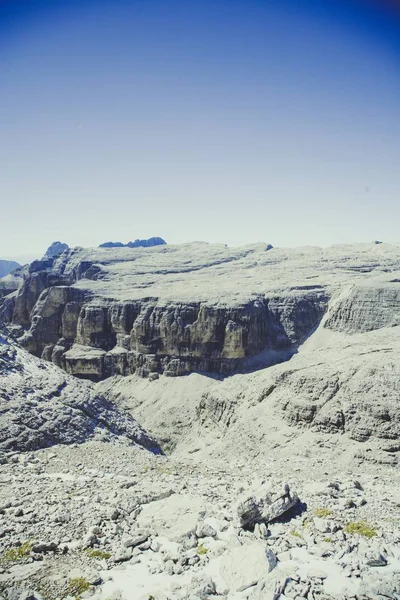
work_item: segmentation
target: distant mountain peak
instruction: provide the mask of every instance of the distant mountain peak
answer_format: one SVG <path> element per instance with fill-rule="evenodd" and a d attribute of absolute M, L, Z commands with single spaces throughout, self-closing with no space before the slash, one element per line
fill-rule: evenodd
<path fill-rule="evenodd" d="M 0 260 L 0 278 L 5 276 L 21 266 L 18 262 L 14 261 L 6 260 Z"/>
<path fill-rule="evenodd" d="M 166 244 L 165 240 L 160 237 L 152 237 L 148 239 L 136 239 L 134 242 L 130 241 L 126 244 L 119 242 L 108 242 L 102 243 L 99 247 L 107 248 L 126 247 L 132 248 L 139 247 L 151 247 L 160 245 L 164 245 Z"/>
<path fill-rule="evenodd" d="M 68 244 L 60 242 L 61 241 L 54 241 L 49 247 L 46 252 L 42 260 L 43 260 L 56 257 L 63 253 L 64 251 L 69 249 L 69 248 Z"/>

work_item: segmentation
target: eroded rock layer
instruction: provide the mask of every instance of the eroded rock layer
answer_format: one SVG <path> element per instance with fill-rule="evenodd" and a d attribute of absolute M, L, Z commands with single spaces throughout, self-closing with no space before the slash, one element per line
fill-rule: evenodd
<path fill-rule="evenodd" d="M 209 372 L 224 375 L 270 365 L 289 359 L 319 325 L 326 314 L 325 327 L 339 331 L 365 331 L 398 324 L 400 289 L 396 273 L 400 268 L 400 248 L 388 245 L 364 245 L 324 249 L 312 248 L 286 250 L 271 248 L 262 244 L 230 249 L 223 246 L 198 243 L 179 246 L 162 246 L 151 248 L 124 248 L 70 249 L 58 257 L 32 263 L 23 284 L 17 292 L 2 299 L 2 317 L 19 328 L 20 342 L 31 352 L 53 362 L 71 374 L 98 380 L 117 374 L 126 375 L 136 373 L 143 376 L 180 375 L 194 371 Z"/>

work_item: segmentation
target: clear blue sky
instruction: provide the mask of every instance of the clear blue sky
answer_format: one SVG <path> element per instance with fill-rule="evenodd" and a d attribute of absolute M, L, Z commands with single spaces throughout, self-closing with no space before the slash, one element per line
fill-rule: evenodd
<path fill-rule="evenodd" d="M 400 14 L 395 3 L 354 0 L 60 0 L 37 1 L 5 0 L 0 2 L 0 257 L 42 252 L 56 238 L 73 245 L 96 245 L 107 240 L 127 241 L 137 237 L 162 236 L 170 243 L 198 240 L 234 245 L 263 240 L 278 246 L 383 240 L 400 242 Z"/>

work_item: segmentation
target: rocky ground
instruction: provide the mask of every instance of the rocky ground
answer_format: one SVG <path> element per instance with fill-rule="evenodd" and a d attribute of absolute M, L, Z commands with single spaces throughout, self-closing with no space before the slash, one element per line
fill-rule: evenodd
<path fill-rule="evenodd" d="M 244 458 L 203 463 L 195 452 L 184 460 L 152 454 L 141 448 L 93 441 L 81 445 L 59 446 L 30 453 L 4 455 L 0 469 L 0 533 L 1 557 L 0 589 L 6 599 L 39 598 L 52 600 L 70 598 L 181 600 L 185 599 L 264 600 L 275 599 L 400 598 L 400 502 L 396 494 L 400 484 L 398 471 L 393 467 L 365 465 L 343 439 L 338 443 L 336 437 L 307 432 L 301 441 L 298 437 L 289 440 L 284 449 L 268 450 L 250 463 Z M 239 526 L 238 510 L 241 498 L 262 496 L 267 489 L 279 496 L 284 480 L 299 494 L 300 502 L 279 520 L 248 531 Z"/>

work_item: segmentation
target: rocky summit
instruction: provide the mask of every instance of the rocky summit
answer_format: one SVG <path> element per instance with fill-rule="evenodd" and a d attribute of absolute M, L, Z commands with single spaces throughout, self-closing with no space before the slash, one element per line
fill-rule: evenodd
<path fill-rule="evenodd" d="M 178 246 L 73 248 L 30 264 L 0 288 L 0 524 L 0 596 L 5 600 L 306 600 L 398 600 L 400 596 L 399 462 L 400 436 L 400 246 L 381 243 L 315 248 L 279 249 L 263 243 L 238 248 L 197 243 Z"/>
<path fill-rule="evenodd" d="M 65 243 L 58 241 L 54 241 L 48 248 L 42 260 L 44 260 L 54 258 L 58 256 L 64 252 L 64 251 L 69 249 L 69 246 Z"/>
<path fill-rule="evenodd" d="M 142 247 L 149 247 L 161 245 L 165 245 L 166 244 L 165 240 L 159 237 L 152 237 L 148 239 L 137 239 L 134 241 L 130 241 L 125 244 L 121 242 L 107 242 L 100 244 L 99 248 L 110 248 L 127 247 L 131 248 Z"/>

